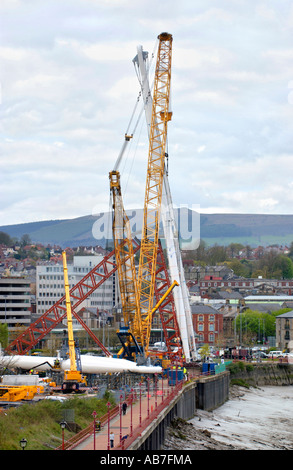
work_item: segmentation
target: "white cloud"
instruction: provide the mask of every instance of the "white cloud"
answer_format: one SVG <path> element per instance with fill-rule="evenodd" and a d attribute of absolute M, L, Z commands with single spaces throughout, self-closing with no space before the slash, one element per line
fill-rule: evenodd
<path fill-rule="evenodd" d="M 170 0 L 167 6 L 154 0 L 131 1 L 53 0 L 49 2 L 5 0 L 0 5 L 1 30 L 0 71 L 2 98 L 0 107 L 1 137 L 0 143 L 1 199 L 0 224 L 52 218 L 81 216 L 92 212 L 99 203 L 104 210 L 109 207 L 109 186 L 108 175 L 120 151 L 128 123 L 139 92 L 139 86 L 132 61 L 139 43 L 152 54 L 158 33 L 168 30 L 173 34 L 172 89 L 173 119 L 168 128 L 169 176 L 174 204 L 199 204 L 203 212 L 256 212 L 292 213 L 292 127 L 293 109 L 291 95 L 293 49 L 291 43 L 293 8 L 289 0 L 277 4 L 260 1 L 251 2 L 206 0 L 197 2 L 190 0 L 180 3 Z M 143 205 L 148 147 L 143 116 L 136 135 L 131 143 L 123 169 L 123 181 L 126 203 L 130 206 Z"/>

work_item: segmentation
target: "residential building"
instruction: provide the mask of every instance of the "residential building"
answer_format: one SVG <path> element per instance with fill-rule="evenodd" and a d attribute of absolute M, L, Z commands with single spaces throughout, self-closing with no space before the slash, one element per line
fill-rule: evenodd
<path fill-rule="evenodd" d="M 195 266 L 192 261 L 183 259 L 183 264 L 185 272 L 185 277 L 187 281 L 199 281 L 211 279 L 215 278 L 219 280 L 228 279 L 234 277 L 234 273 L 232 269 L 225 265 L 207 266 Z"/>
<path fill-rule="evenodd" d="M 238 278 L 222 279 L 210 277 L 210 279 L 199 280 L 199 288 L 201 297 L 208 297 L 212 294 L 222 290 L 236 291 L 243 295 L 252 294 L 277 295 L 282 294 L 290 297 L 293 293 L 293 280 L 279 280 L 273 279 L 251 278 Z"/>
<path fill-rule="evenodd" d="M 194 330 L 195 332 L 197 348 L 205 344 L 212 345 L 218 344 L 222 339 L 223 331 L 223 313 L 209 305 L 205 304 L 201 304 L 193 303 L 191 306 L 191 310 Z"/>
<path fill-rule="evenodd" d="M 10 329 L 21 326 L 27 327 L 31 322 L 31 290 L 30 279 L 23 277 L 2 277 L 0 280 L 0 323 L 8 323 L 8 329 Z"/>
<path fill-rule="evenodd" d="M 276 346 L 278 350 L 287 350 L 292 353 L 293 349 L 293 310 L 286 313 L 280 315 L 276 317 Z"/>

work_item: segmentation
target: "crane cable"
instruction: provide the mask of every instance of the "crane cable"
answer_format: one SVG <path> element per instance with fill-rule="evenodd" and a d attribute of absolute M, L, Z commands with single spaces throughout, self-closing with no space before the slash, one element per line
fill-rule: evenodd
<path fill-rule="evenodd" d="M 117 171 L 120 166 L 129 142 L 135 134 L 144 111 L 144 103 L 142 103 L 141 109 L 136 120 L 134 124 L 133 131 L 129 133 L 130 128 L 135 115 L 142 95 L 142 91 L 140 90 L 129 121 L 125 134 L 125 138 L 121 149 L 114 166 L 114 171 Z M 128 185 L 129 180 L 132 170 L 139 143 L 140 136 L 141 136 L 143 122 L 140 129 L 139 137 L 133 156 L 126 184 L 123 191 L 123 197 L 124 199 L 126 189 Z M 154 69 L 155 63 L 154 59 L 156 50 L 158 47 L 159 40 L 157 39 L 154 46 L 153 51 L 151 55 L 151 59 L 147 65 L 147 73 L 151 73 L 151 69 Z M 124 166 L 121 172 L 122 175 L 125 171 L 127 159 L 130 152 L 130 148 L 129 147 L 127 156 L 124 162 Z M 111 192 L 110 190 L 109 201 L 109 209 L 111 206 Z M 139 75 L 134 63 L 134 67 L 139 81 L 140 83 Z M 153 88 L 154 79 L 151 88 Z"/>
<path fill-rule="evenodd" d="M 125 133 L 125 139 L 123 143 L 122 147 L 117 159 L 114 167 L 114 171 L 117 171 L 119 167 L 123 157 L 126 148 L 128 143 L 133 136 L 134 136 L 138 126 L 140 120 L 144 110 L 144 104 L 142 107 L 140 111 L 137 119 L 134 125 L 133 131 L 132 131 L 130 135 L 129 131 L 130 127 L 134 118 L 138 105 L 139 104 L 142 92 L 140 91 L 139 93 L 132 113 Z M 147 69 L 148 74 L 150 70 L 155 56 L 155 51 L 158 45 L 158 38 L 155 44 L 153 52 L 151 56 L 151 60 L 149 65 Z M 138 74 L 136 68 L 135 69 L 137 76 Z"/>

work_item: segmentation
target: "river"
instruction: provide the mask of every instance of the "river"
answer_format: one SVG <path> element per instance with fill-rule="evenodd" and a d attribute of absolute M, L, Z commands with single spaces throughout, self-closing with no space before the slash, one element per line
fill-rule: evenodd
<path fill-rule="evenodd" d="M 182 423 L 176 428 L 172 428 L 164 445 L 164 449 L 207 450 L 293 450 L 293 386 L 263 386 L 265 387 L 247 389 L 242 387 L 231 387 L 229 400 L 224 404 L 211 412 L 201 410 L 197 410 L 196 416 L 187 423 Z"/>

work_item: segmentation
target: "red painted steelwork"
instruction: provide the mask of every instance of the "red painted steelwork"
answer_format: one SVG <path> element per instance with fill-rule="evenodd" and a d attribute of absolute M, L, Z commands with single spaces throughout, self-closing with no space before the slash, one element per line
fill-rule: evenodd
<path fill-rule="evenodd" d="M 174 299 L 172 291 L 159 308 L 160 315 L 164 336 L 164 340 L 166 344 L 167 350 L 165 354 L 169 359 L 174 360 L 176 356 L 178 362 L 182 362 L 182 346 L 180 340 L 180 332 L 177 320 Z M 161 243 L 159 242 L 158 246 L 156 278 L 155 289 L 155 294 L 157 302 L 160 300 L 171 284 Z M 170 337 L 168 334 L 168 328 L 174 330 L 174 332 Z"/>
<path fill-rule="evenodd" d="M 16 339 L 10 343 L 6 349 L 8 353 L 21 355 L 25 354 L 29 351 L 57 325 L 66 317 L 66 307 L 64 303 L 65 299 L 65 294 L 48 310 L 38 319 L 33 323 L 20 335 Z M 107 279 L 117 270 L 117 266 L 111 259 L 115 255 L 114 250 L 103 258 L 103 260 L 70 290 L 70 296 L 73 300 L 72 305 L 72 314 L 104 352 L 107 356 L 111 356 L 111 354 L 76 313 L 74 309 L 79 305 L 90 295 Z M 134 249 L 135 254 L 140 248 L 139 242 L 133 239 Z"/>

